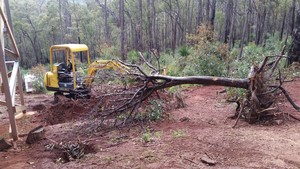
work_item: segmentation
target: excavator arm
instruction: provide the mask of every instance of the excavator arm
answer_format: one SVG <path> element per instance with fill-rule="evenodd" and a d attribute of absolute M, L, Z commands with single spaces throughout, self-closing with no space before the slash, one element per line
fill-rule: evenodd
<path fill-rule="evenodd" d="M 89 66 L 87 76 L 83 83 L 86 87 L 90 88 L 92 83 L 94 80 L 96 74 L 98 70 L 109 69 L 109 70 L 113 70 L 120 73 L 125 74 L 125 73 L 129 73 L 130 68 L 122 64 L 115 60 L 98 60 L 96 61 L 95 61 Z"/>

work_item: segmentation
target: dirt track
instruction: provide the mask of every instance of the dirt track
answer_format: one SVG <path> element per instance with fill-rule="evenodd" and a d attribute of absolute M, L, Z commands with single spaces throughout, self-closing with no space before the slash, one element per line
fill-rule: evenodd
<path fill-rule="evenodd" d="M 234 111 L 235 105 L 224 102 L 222 95 L 217 93 L 224 87 L 206 86 L 192 88 L 184 92 L 186 107 L 167 112 L 168 116 L 162 121 L 151 124 L 148 129 L 149 137 L 151 141 L 147 143 L 142 139 L 143 133 L 141 127 L 134 127 L 130 129 L 115 130 L 104 134 L 75 132 L 83 123 L 84 115 L 90 111 L 86 102 L 86 108 L 75 106 L 71 111 L 65 112 L 60 106 L 63 120 L 48 122 L 46 113 L 52 113 L 54 108 L 51 102 L 52 96 L 46 95 L 39 96 L 27 95 L 27 99 L 29 110 L 37 110 L 37 115 L 25 117 L 18 120 L 19 131 L 25 133 L 38 124 L 46 125 L 46 138 L 60 142 L 82 140 L 88 140 L 89 145 L 93 147 L 93 151 L 81 159 L 62 164 L 55 162 L 59 155 L 54 151 L 45 151 L 44 145 L 52 142 L 48 140 L 43 140 L 36 144 L 29 146 L 24 143 L 24 136 L 17 142 L 18 148 L 8 150 L 8 152 L 0 152 L 0 168 L 300 168 L 300 122 L 286 118 L 281 125 L 250 125 L 240 120 L 237 128 L 233 129 L 234 120 L 227 119 Z M 285 85 L 294 100 L 300 106 L 300 78 Z M 4 113 L 0 117 L 0 136 L 6 136 L 7 118 Z M 297 113 L 287 102 L 280 104 L 280 111 L 297 115 Z M 204 155 L 218 162 L 215 166 L 209 167 L 200 160 Z M 66 101 L 65 106 L 71 105 L 70 101 Z"/>

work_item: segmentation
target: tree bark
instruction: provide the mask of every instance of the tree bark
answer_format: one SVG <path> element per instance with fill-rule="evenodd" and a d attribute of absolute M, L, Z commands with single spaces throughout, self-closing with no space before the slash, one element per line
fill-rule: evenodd
<path fill-rule="evenodd" d="M 124 10 L 124 0 L 119 0 L 119 13 L 121 34 L 120 38 L 121 54 L 122 60 L 126 60 L 126 55 L 125 42 L 126 44 L 125 39 L 125 25 Z"/>
<path fill-rule="evenodd" d="M 293 35 L 294 26 L 295 22 L 294 24 L 295 20 L 295 0 L 292 0 L 291 3 L 291 5 L 289 11 L 290 12 L 289 17 L 289 33 L 292 37 Z"/>
<path fill-rule="evenodd" d="M 138 43 L 136 31 L 136 26 L 129 11 L 125 11 L 127 17 L 129 18 L 130 22 L 131 36 L 129 33 L 128 35 L 128 39 L 131 38 L 131 45 L 127 47 L 131 47 L 130 48 L 135 50 L 139 50 L 138 45 Z"/>
<path fill-rule="evenodd" d="M 230 30 L 231 25 L 231 21 L 233 17 L 232 18 L 233 4 L 233 0 L 227 0 L 225 15 L 224 25 L 223 36 L 223 43 L 227 43 L 228 41 Z"/>
<path fill-rule="evenodd" d="M 285 0 L 284 11 L 283 15 L 282 20 L 280 31 L 279 37 L 280 41 L 283 39 L 283 35 L 285 27 L 286 19 L 286 8 L 287 0 Z"/>
<path fill-rule="evenodd" d="M 203 7 L 202 0 L 198 0 L 198 9 L 196 19 L 196 26 L 198 27 L 203 21 L 203 9 L 202 5 Z"/>
<path fill-rule="evenodd" d="M 211 10 L 210 14 L 211 13 L 210 19 L 211 29 L 214 30 L 214 24 L 216 9 L 216 0 L 212 0 Z"/>
<path fill-rule="evenodd" d="M 206 0 L 206 19 L 207 25 L 210 21 L 210 0 Z"/>
<path fill-rule="evenodd" d="M 234 0 L 233 7 L 234 5 L 233 9 L 232 14 L 231 24 L 229 33 L 229 37 L 228 48 L 229 50 L 234 47 L 234 37 L 235 39 L 234 35 L 235 29 L 234 30 L 235 26 L 234 27 L 235 23 L 236 17 L 238 2 L 238 0 Z"/>
<path fill-rule="evenodd" d="M 137 28 L 138 42 L 139 47 L 138 45 L 138 47 L 140 51 L 143 51 L 144 47 L 143 49 L 143 24 L 142 19 L 143 15 L 142 10 L 142 0 L 138 0 L 138 24 Z"/>
<path fill-rule="evenodd" d="M 259 2 L 259 5 L 257 13 L 257 18 L 256 23 L 257 21 L 256 28 L 256 37 L 255 41 L 256 45 L 257 45 L 261 44 L 263 37 L 262 37 L 264 29 L 265 20 L 266 16 L 266 6 L 263 2 Z"/>
<path fill-rule="evenodd" d="M 293 36 L 292 37 L 292 43 L 290 49 L 288 53 L 288 62 L 287 64 L 289 65 L 293 63 L 294 62 L 300 62 L 300 43 L 299 45 L 300 39 L 300 8 L 297 13 L 296 22 Z"/>
<path fill-rule="evenodd" d="M 153 47 L 153 43 L 152 36 L 153 38 L 152 30 L 152 26 L 151 11 L 151 0 L 147 0 L 147 42 L 148 60 L 150 55 L 150 54 Z"/>
<path fill-rule="evenodd" d="M 226 78 L 222 77 L 206 76 L 197 76 L 177 77 L 169 76 L 159 75 L 155 75 L 153 76 L 149 76 L 147 77 L 151 80 L 157 79 L 158 80 L 165 80 L 166 82 L 167 83 L 158 88 L 166 88 L 178 85 L 189 84 L 196 84 L 215 85 L 231 87 L 234 87 L 239 88 L 248 89 L 249 83 L 249 79 L 244 79 Z"/>
<path fill-rule="evenodd" d="M 152 11 L 153 27 L 153 38 L 154 46 L 157 52 L 161 51 L 160 50 L 159 43 L 159 39 L 157 31 L 157 22 L 156 13 L 155 4 L 155 0 L 153 0 L 151 1 Z"/>
<path fill-rule="evenodd" d="M 243 51 L 244 41 L 245 36 L 248 23 L 249 15 L 250 11 L 249 9 L 251 5 L 251 0 L 248 0 L 248 5 L 247 14 L 246 14 L 244 23 L 242 36 L 240 42 L 240 52 L 238 58 L 238 60 L 240 60 L 242 56 Z"/>
<path fill-rule="evenodd" d="M 107 9 L 107 0 L 105 0 L 104 3 L 104 11 L 103 9 L 104 15 L 104 28 L 105 30 L 104 29 L 105 36 L 104 34 L 105 38 L 105 42 L 110 44 L 110 34 L 109 30 L 108 17 L 109 17 Z"/>

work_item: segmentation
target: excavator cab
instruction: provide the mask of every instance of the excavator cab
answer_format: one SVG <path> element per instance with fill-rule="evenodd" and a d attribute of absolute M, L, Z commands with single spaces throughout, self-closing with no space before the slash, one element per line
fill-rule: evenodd
<path fill-rule="evenodd" d="M 50 71 L 45 74 L 44 79 L 44 84 L 48 91 L 55 91 L 55 96 L 60 95 L 64 95 L 68 97 L 75 98 L 81 96 L 83 97 L 89 93 L 89 89 L 84 87 L 83 86 L 83 77 L 78 76 L 78 75 L 75 63 L 75 56 L 81 56 L 81 60 L 86 60 L 88 66 L 90 64 L 90 60 L 88 47 L 83 44 L 62 44 L 60 45 L 54 45 L 50 47 Z M 82 59 L 82 56 L 84 56 L 87 58 Z"/>

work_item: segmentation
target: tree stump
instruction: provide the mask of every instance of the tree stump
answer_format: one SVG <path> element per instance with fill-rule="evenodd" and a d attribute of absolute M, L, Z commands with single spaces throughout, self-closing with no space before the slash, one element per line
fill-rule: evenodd
<path fill-rule="evenodd" d="M 27 145 L 28 144 L 32 144 L 44 138 L 45 136 L 45 131 L 42 125 L 39 126 L 30 131 L 26 140 Z"/>
<path fill-rule="evenodd" d="M 11 147 L 13 146 L 7 142 L 4 138 L 0 138 L 0 151 L 3 151 L 10 148 Z"/>

